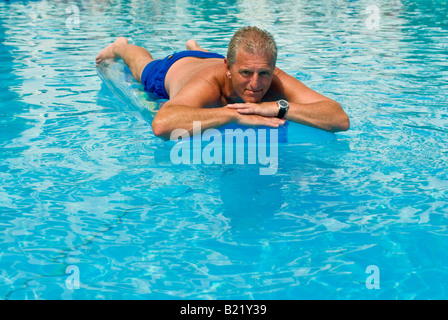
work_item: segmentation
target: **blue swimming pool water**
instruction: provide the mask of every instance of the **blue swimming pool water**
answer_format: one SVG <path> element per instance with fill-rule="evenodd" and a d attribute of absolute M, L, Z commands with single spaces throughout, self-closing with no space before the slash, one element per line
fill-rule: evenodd
<path fill-rule="evenodd" d="M 258 1 L 144 1 L 140 0 L 58 1 L 0 1 L 0 299 L 446 299 L 448 288 L 447 173 L 448 103 L 448 22 L 446 1 Z M 203 46 L 224 55 L 228 41 L 235 30 L 244 24 L 264 27 L 276 37 L 279 48 L 278 66 L 318 91 L 340 102 L 351 118 L 351 130 L 337 134 L 335 139 L 308 140 L 278 146 L 278 173 L 261 177 L 258 165 L 172 165 L 169 155 L 170 145 L 151 134 L 151 112 L 138 110 L 120 101 L 99 78 L 93 62 L 98 51 L 119 36 L 127 36 L 132 43 L 146 47 L 158 58 L 182 49 L 187 39 L 194 38 Z M 148 101 L 149 107 L 157 107 L 157 101 Z M 367 282 L 380 286 L 370 290 Z M 79 275 L 79 289 L 73 284 Z"/>

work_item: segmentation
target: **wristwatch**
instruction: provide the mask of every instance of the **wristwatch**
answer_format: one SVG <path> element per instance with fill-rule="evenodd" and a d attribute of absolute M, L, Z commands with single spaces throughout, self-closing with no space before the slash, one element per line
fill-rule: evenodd
<path fill-rule="evenodd" d="M 286 100 L 280 99 L 282 100 L 278 100 L 277 102 L 279 109 L 279 114 L 278 112 L 277 118 L 283 119 L 285 116 L 289 108 L 289 104 Z"/>

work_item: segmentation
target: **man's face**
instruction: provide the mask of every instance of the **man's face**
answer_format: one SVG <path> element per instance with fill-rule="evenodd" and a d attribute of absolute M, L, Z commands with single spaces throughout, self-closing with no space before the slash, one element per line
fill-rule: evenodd
<path fill-rule="evenodd" d="M 255 103 L 260 102 L 262 98 L 268 90 L 272 81 L 275 67 L 273 63 L 270 55 L 251 54 L 239 49 L 236 55 L 235 63 L 231 66 L 227 65 L 227 74 L 231 81 L 233 91 L 245 102 L 251 102 Z"/>

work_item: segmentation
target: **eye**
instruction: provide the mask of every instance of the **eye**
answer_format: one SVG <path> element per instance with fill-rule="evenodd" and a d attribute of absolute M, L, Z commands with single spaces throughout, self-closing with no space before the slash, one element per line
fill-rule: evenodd
<path fill-rule="evenodd" d="M 268 71 L 262 71 L 258 74 L 263 77 L 268 77 L 270 74 L 270 72 Z"/>
<path fill-rule="evenodd" d="M 248 70 L 241 70 L 240 73 L 243 77 L 248 77 L 252 75 L 252 72 Z"/>

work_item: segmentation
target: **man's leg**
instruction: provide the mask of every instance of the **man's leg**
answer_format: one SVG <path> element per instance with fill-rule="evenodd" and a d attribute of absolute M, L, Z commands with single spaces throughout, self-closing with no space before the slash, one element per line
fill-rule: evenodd
<path fill-rule="evenodd" d="M 104 49 L 100 51 L 96 58 L 96 65 L 98 65 L 102 62 L 108 59 L 114 59 L 121 58 L 124 62 L 130 69 L 134 77 L 137 81 L 141 82 L 141 75 L 143 70 L 149 62 L 154 60 L 150 53 L 145 49 L 141 47 L 128 44 L 127 38 L 120 37 L 111 44 Z"/>

